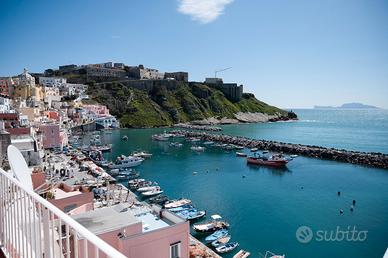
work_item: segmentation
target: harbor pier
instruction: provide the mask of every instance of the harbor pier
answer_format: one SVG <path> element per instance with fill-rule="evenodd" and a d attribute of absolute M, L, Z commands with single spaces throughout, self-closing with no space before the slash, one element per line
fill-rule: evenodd
<path fill-rule="evenodd" d="M 288 143 L 243 137 L 239 136 L 233 136 L 222 134 L 215 134 L 204 132 L 181 130 L 175 130 L 170 133 L 177 134 L 182 134 L 186 137 L 191 137 L 200 138 L 205 141 L 211 141 L 242 146 L 249 148 L 257 148 L 263 150 L 285 153 L 323 159 L 336 161 L 378 168 L 388 169 L 388 154 L 373 152 L 367 152 L 353 151 L 341 149 L 321 147 L 319 146 Z"/>

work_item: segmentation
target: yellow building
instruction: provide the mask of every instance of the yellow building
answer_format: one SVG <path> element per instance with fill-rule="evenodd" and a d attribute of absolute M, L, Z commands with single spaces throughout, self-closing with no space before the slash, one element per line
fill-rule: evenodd
<path fill-rule="evenodd" d="M 31 75 L 28 72 L 25 68 L 22 74 L 18 76 L 18 82 L 14 89 L 13 96 L 14 98 L 29 99 L 27 98 L 33 97 L 38 101 L 40 101 L 44 99 L 44 94 L 43 90 L 40 86 L 35 84 L 35 78 Z"/>

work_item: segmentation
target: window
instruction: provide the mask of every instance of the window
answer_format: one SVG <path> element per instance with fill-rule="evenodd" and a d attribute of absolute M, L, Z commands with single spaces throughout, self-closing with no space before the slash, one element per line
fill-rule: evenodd
<path fill-rule="evenodd" d="M 170 247 L 170 258 L 179 258 L 180 256 L 180 247 L 181 243 L 179 242 L 177 243 L 171 244 Z"/>

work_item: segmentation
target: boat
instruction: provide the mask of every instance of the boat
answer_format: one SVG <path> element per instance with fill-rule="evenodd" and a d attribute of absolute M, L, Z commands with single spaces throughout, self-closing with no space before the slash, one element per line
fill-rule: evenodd
<path fill-rule="evenodd" d="M 128 140 L 128 136 L 124 135 L 122 138 L 123 141 L 127 141 Z"/>
<path fill-rule="evenodd" d="M 291 159 L 298 157 L 298 155 L 294 154 L 289 156 L 291 157 L 289 158 L 293 158 Z"/>
<path fill-rule="evenodd" d="M 119 172 L 116 177 L 116 179 L 120 180 L 124 180 L 135 179 L 139 177 L 140 175 L 140 173 L 135 171 L 132 171 L 128 173 L 126 172 Z"/>
<path fill-rule="evenodd" d="M 184 205 L 182 206 L 173 208 L 169 208 L 168 210 L 175 213 L 184 211 L 189 210 L 195 209 L 194 206 L 190 205 Z"/>
<path fill-rule="evenodd" d="M 151 181 L 144 181 L 140 182 L 131 184 L 129 184 L 129 188 L 132 190 L 136 190 L 142 187 L 151 186 L 155 183 Z"/>
<path fill-rule="evenodd" d="M 227 222 L 219 220 L 212 220 L 214 221 L 210 221 L 202 223 L 198 223 L 194 225 L 193 224 L 193 228 L 196 232 L 203 233 L 209 233 L 214 232 L 221 229 L 226 229 L 230 226 L 229 225 Z"/>
<path fill-rule="evenodd" d="M 222 229 L 217 231 L 216 231 L 210 235 L 205 238 L 205 241 L 208 242 L 212 242 L 220 238 L 228 235 L 228 230 L 226 229 Z"/>
<path fill-rule="evenodd" d="M 93 161 L 96 165 L 101 166 L 106 166 L 108 165 L 108 161 L 104 159 L 104 158 L 101 151 L 90 151 L 88 155 L 89 159 Z"/>
<path fill-rule="evenodd" d="M 206 215 L 206 211 L 199 211 L 194 208 L 193 209 L 181 211 L 182 212 L 176 212 L 176 216 L 177 215 L 182 218 L 186 220 L 193 220 L 201 218 L 205 216 Z"/>
<path fill-rule="evenodd" d="M 164 205 L 164 208 L 168 209 L 173 208 L 175 208 L 190 204 L 191 204 L 191 200 L 187 199 L 181 199 L 177 200 L 172 200 L 168 202 Z"/>
<path fill-rule="evenodd" d="M 134 152 L 133 151 L 132 156 L 136 157 L 145 158 L 143 159 L 147 158 L 151 158 L 152 156 L 152 154 L 150 153 L 148 153 L 144 151 L 139 151 L 141 152 Z"/>
<path fill-rule="evenodd" d="M 115 163 L 111 163 L 107 166 L 111 169 L 115 169 L 116 168 L 120 169 L 134 167 L 139 165 L 145 160 L 142 158 L 131 156 L 127 156 L 121 155 L 123 156 L 118 157 Z"/>
<path fill-rule="evenodd" d="M 233 258 L 248 258 L 246 257 L 250 256 L 250 252 L 246 251 L 242 249 L 234 255 Z"/>
<path fill-rule="evenodd" d="M 277 255 L 269 251 L 266 251 L 265 255 L 261 255 L 265 258 L 285 258 L 285 257 L 284 253 L 283 255 Z"/>
<path fill-rule="evenodd" d="M 171 142 L 170 145 L 172 147 L 181 147 L 184 145 L 181 143 L 175 142 Z"/>
<path fill-rule="evenodd" d="M 162 204 L 168 201 L 168 197 L 165 195 L 157 195 L 159 196 L 151 197 L 148 201 L 151 203 L 158 204 Z"/>
<path fill-rule="evenodd" d="M 262 157 L 264 156 L 258 157 L 248 157 L 247 160 L 247 164 L 259 165 L 264 166 L 278 167 L 282 167 L 286 166 L 289 161 L 290 160 L 286 159 L 280 155 L 273 155 L 270 157 Z"/>
<path fill-rule="evenodd" d="M 199 146 L 193 146 L 189 148 L 192 150 L 198 152 L 203 152 L 205 149 L 205 147 Z"/>
<path fill-rule="evenodd" d="M 162 191 L 159 187 L 157 188 L 156 188 L 150 191 L 142 192 L 142 194 L 141 192 L 142 196 L 147 197 L 158 195 L 162 193 L 163 193 L 163 189 Z"/>
<path fill-rule="evenodd" d="M 225 235 L 227 236 L 224 236 L 212 242 L 211 245 L 216 248 L 229 242 L 231 238 L 231 236 L 229 235 Z"/>
<path fill-rule="evenodd" d="M 245 148 L 243 147 L 245 146 L 235 145 L 235 149 L 237 150 L 241 150 Z"/>
<path fill-rule="evenodd" d="M 236 152 L 236 156 L 241 157 L 247 157 L 247 154 L 242 152 Z"/>
<path fill-rule="evenodd" d="M 258 150 L 258 148 L 251 148 L 250 151 L 253 152 L 257 152 Z"/>
<path fill-rule="evenodd" d="M 146 186 L 144 187 L 138 188 L 137 191 L 140 192 L 146 192 L 156 190 L 160 190 L 160 187 L 158 186 Z"/>
<path fill-rule="evenodd" d="M 187 141 L 194 142 L 198 142 L 202 140 L 199 138 L 193 137 L 189 137 L 191 138 L 187 138 Z"/>
<path fill-rule="evenodd" d="M 128 185 L 135 184 L 142 182 L 146 181 L 144 180 L 146 179 L 140 178 L 136 179 L 133 179 L 128 181 Z"/>
<path fill-rule="evenodd" d="M 155 134 L 157 135 L 152 135 L 152 140 L 159 141 L 168 141 L 169 137 L 166 136 L 162 134 L 161 135 Z"/>
<path fill-rule="evenodd" d="M 211 145 L 215 143 L 212 141 L 206 141 L 202 144 L 207 145 Z"/>
<path fill-rule="evenodd" d="M 228 243 L 218 246 L 216 249 L 216 251 L 219 253 L 224 253 L 229 252 L 233 250 L 240 245 L 236 242 L 230 242 L 232 243 Z"/>

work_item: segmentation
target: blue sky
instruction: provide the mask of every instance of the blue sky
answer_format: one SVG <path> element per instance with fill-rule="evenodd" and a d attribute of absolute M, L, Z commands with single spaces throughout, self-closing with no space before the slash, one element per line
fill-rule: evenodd
<path fill-rule="evenodd" d="M 226 81 L 244 84 L 245 92 L 253 92 L 258 99 L 280 107 L 310 107 L 314 105 L 339 105 L 343 103 L 356 101 L 388 108 L 388 0 L 324 0 L 320 1 L 302 0 L 171 0 L 139 1 L 120 0 L 106 1 L 89 0 L 43 1 L 0 0 L 0 33 L 2 37 L 0 49 L 0 76 L 19 74 L 25 66 L 32 72 L 40 72 L 47 68 L 55 68 L 59 65 L 72 63 L 83 64 L 110 61 L 124 62 L 131 65 L 143 64 L 164 71 L 184 70 L 190 72 L 190 80 L 203 81 L 205 77 L 214 76 L 214 70 L 231 66 L 231 69 L 220 74 Z"/>

